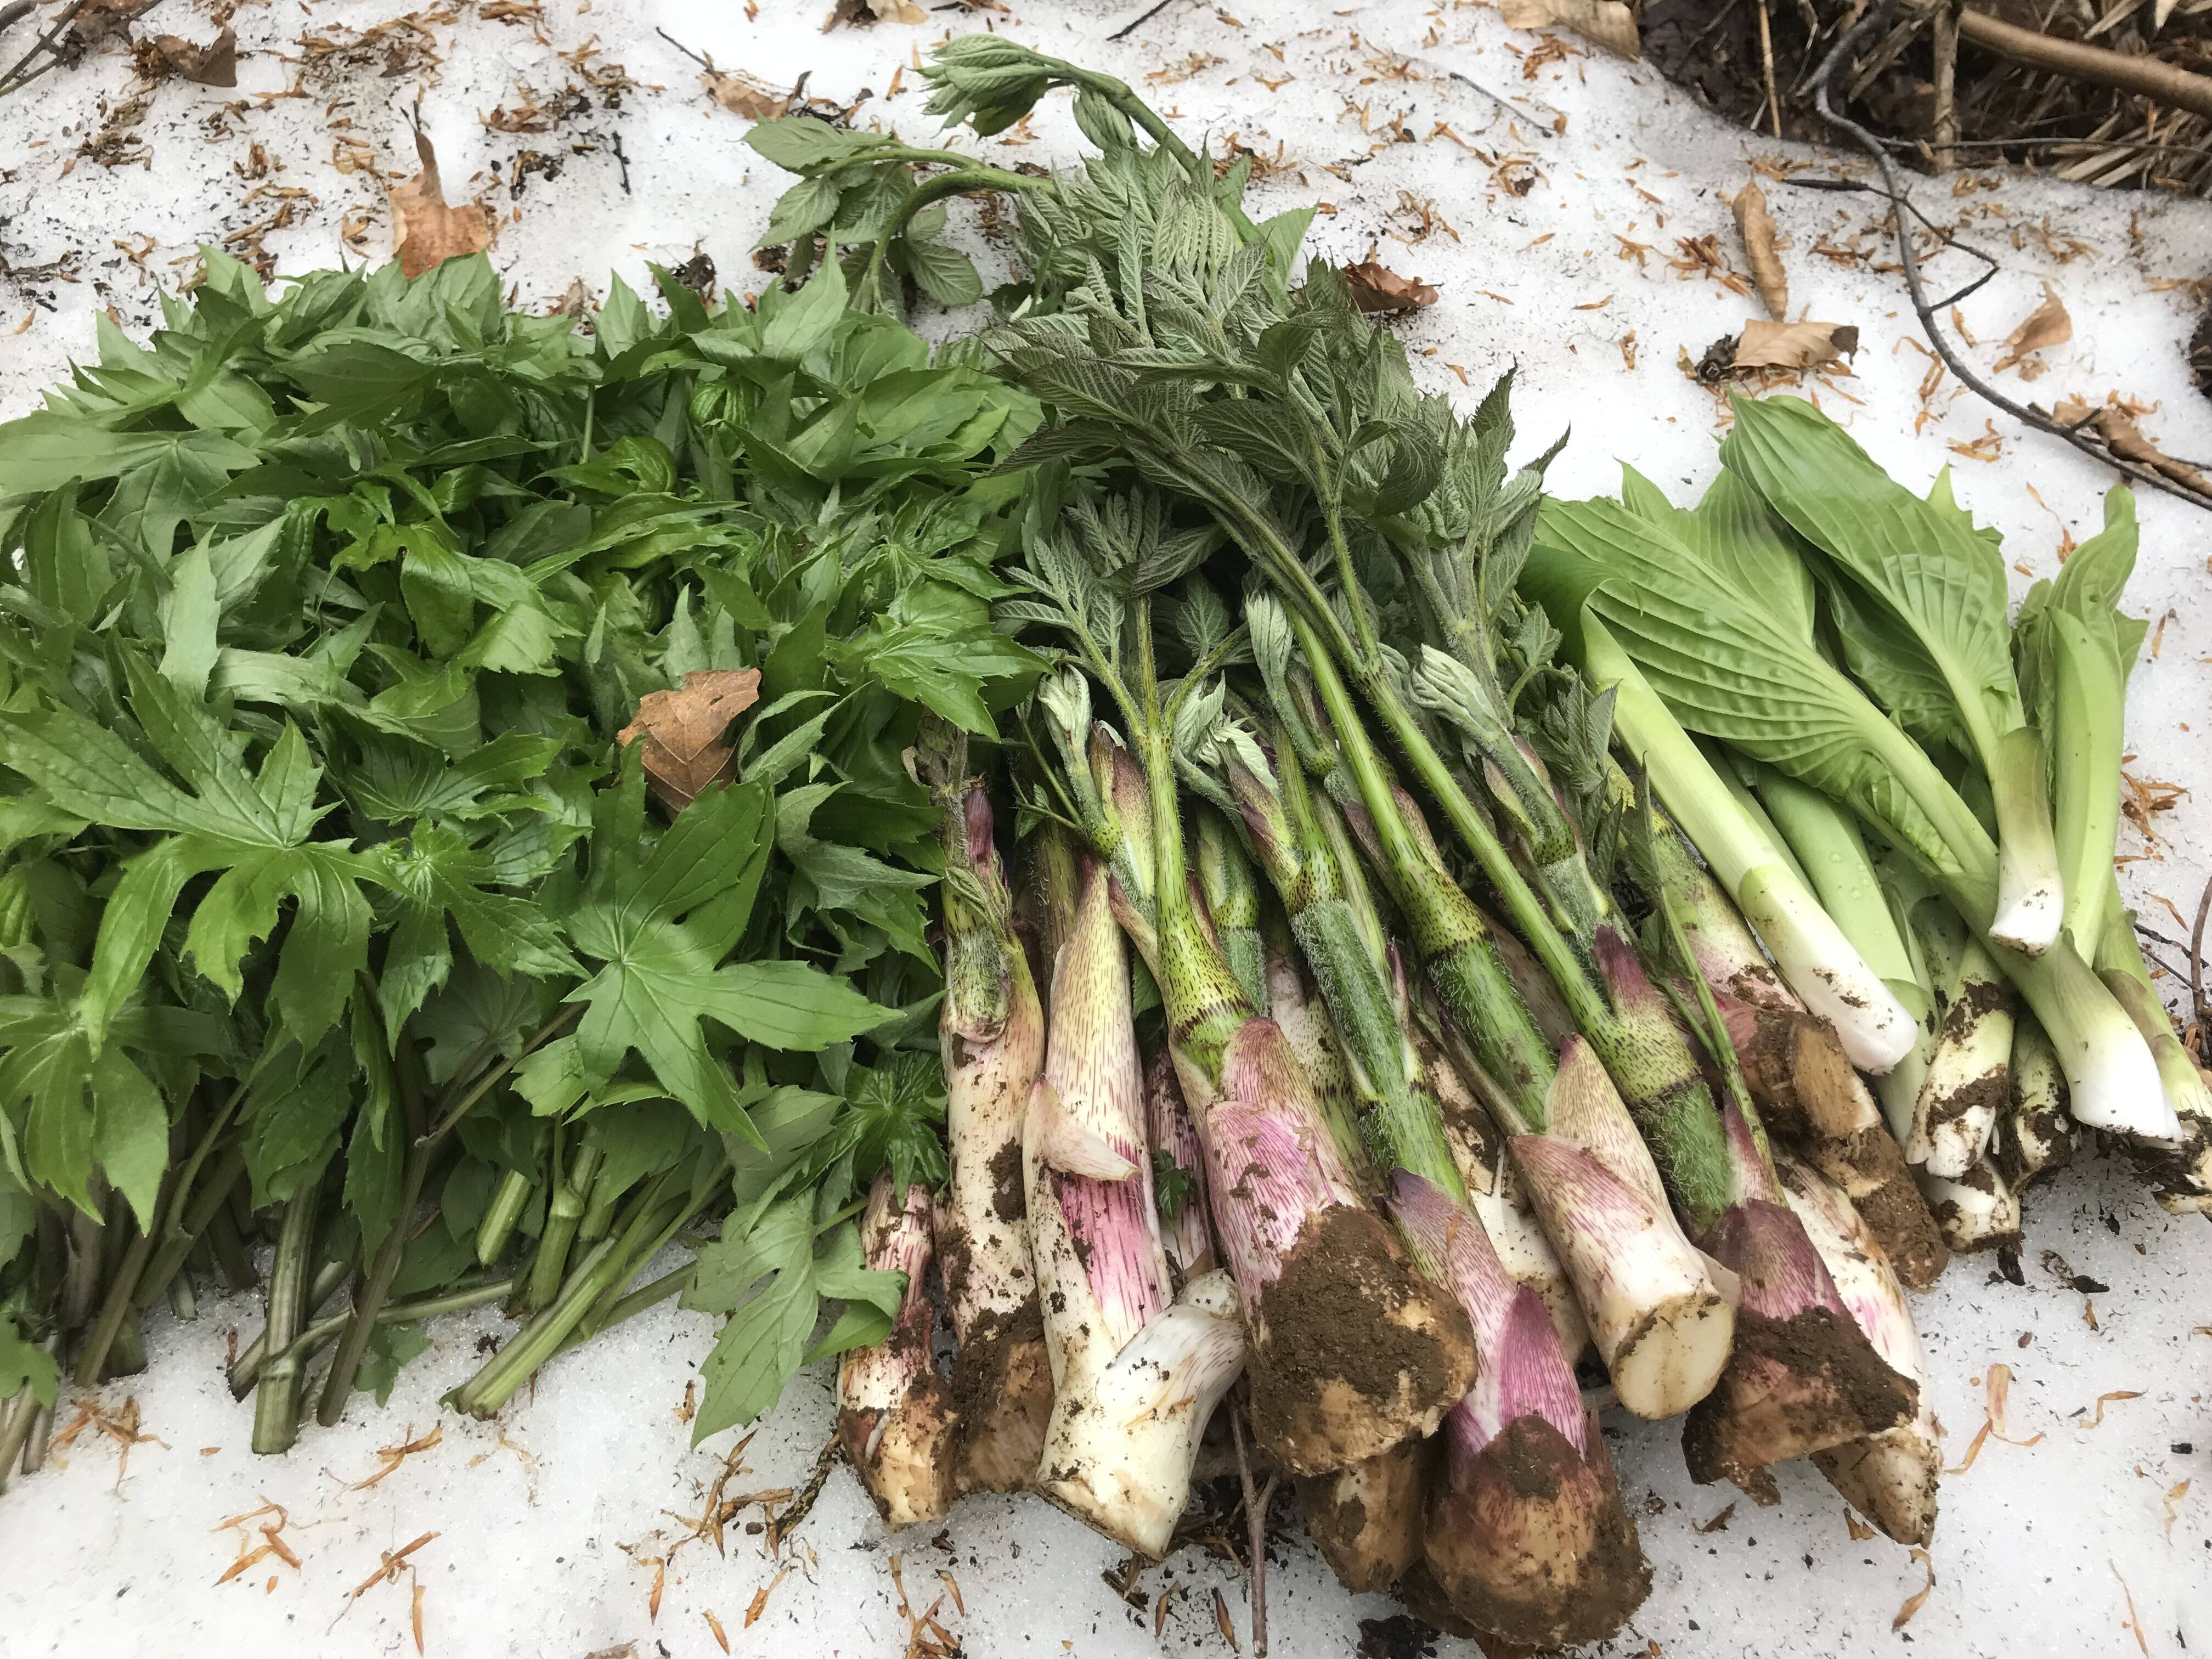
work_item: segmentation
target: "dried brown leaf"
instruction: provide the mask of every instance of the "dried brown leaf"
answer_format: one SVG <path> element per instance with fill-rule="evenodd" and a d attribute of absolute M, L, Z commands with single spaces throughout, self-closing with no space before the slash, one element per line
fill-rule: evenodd
<path fill-rule="evenodd" d="M 1711 1534 L 1724 1530 L 1732 1518 L 1735 1505 L 1732 1501 L 1705 1522 L 1692 1522 L 1693 1531 L 1702 1534 Z"/>
<path fill-rule="evenodd" d="M 2100 407 L 2094 407 L 2083 400 L 2070 398 L 2060 401 L 2052 410 L 2054 419 L 2065 425 L 2087 428 L 2102 438 L 2113 454 L 2156 471 L 2191 489 L 2212 495 L 2212 477 L 2189 464 L 2166 457 L 2141 430 L 2134 410 L 2115 399 Z"/>
<path fill-rule="evenodd" d="M 1434 305 L 1440 295 L 1437 288 L 1419 280 L 1402 276 L 1370 258 L 1343 268 L 1353 300 L 1362 312 L 1377 314 L 1396 314 Z"/>
<path fill-rule="evenodd" d="M 1994 366 L 1994 373 L 2020 365 L 2024 378 L 2033 378 L 2046 365 L 2025 363 L 2028 355 L 2043 348 L 2070 340 L 2074 332 L 2070 315 L 2048 282 L 2044 284 L 2045 300 L 2005 339 L 2004 354 Z"/>
<path fill-rule="evenodd" d="M 237 85 L 236 68 L 237 46 L 234 31 L 226 24 L 213 42 L 204 47 L 173 34 L 165 33 L 141 43 L 137 54 L 137 68 L 151 80 L 173 75 L 198 84 L 232 88 Z"/>
<path fill-rule="evenodd" d="M 1557 23 L 1624 58 L 1636 59 L 1642 56 L 1635 10 L 1620 0 L 1503 0 L 1499 10 L 1508 27 L 1534 30 Z"/>
<path fill-rule="evenodd" d="M 2093 1429 L 2101 1425 L 2108 1403 L 2142 1397 L 2142 1390 L 2118 1390 L 2100 1395 L 2094 1403 L 2094 1415 L 2086 1427 Z"/>
<path fill-rule="evenodd" d="M 1213 1591 L 1213 1612 L 1218 1631 L 1234 1653 L 1242 1655 L 1242 1648 L 1225 1601 L 1219 1589 L 1216 1587 Z"/>
<path fill-rule="evenodd" d="M 2193 1480 L 2184 1480 L 2168 1489 L 2163 1496 L 2162 1501 L 2165 1511 L 2164 1529 L 2169 1539 L 2179 1515 L 2180 1504 L 2193 1486 Z"/>
<path fill-rule="evenodd" d="M 1748 182 L 1730 203 L 1758 291 L 1771 318 L 1777 323 L 1787 322 L 1790 298 L 1788 277 L 1777 251 L 1777 228 L 1770 213 L 1765 194 L 1755 180 Z"/>
<path fill-rule="evenodd" d="M 718 70 L 710 66 L 698 77 L 710 95 L 720 106 L 750 121 L 779 118 L 788 112 L 792 100 L 791 93 L 777 91 L 741 72 Z"/>
<path fill-rule="evenodd" d="M 489 240 L 490 222 L 485 210 L 475 202 L 451 207 L 445 202 L 434 149 L 427 135 L 418 130 L 416 139 L 422 170 L 389 192 L 395 252 L 406 278 L 414 278 L 448 259 L 483 252 Z"/>
<path fill-rule="evenodd" d="M 732 722 L 757 702 L 760 675 L 758 669 L 696 671 L 686 674 L 680 690 L 650 693 L 641 699 L 635 720 L 617 734 L 623 746 L 642 739 L 644 769 L 657 796 L 672 812 L 679 811 L 711 784 L 732 773 L 736 751 L 724 738 Z"/>
<path fill-rule="evenodd" d="M 1731 367 L 1737 370 L 1769 368 L 1802 369 L 1838 362 L 1857 350 L 1860 333 L 1856 325 L 1805 321 L 1792 323 L 1747 319 L 1735 352 Z"/>
<path fill-rule="evenodd" d="M 1927 1575 L 1926 1583 L 1905 1601 L 1893 1620 L 1893 1632 L 1901 1630 L 1920 1610 L 1929 1598 L 1936 1582 L 1931 1559 L 1925 1549 L 1916 1547 L 1911 1550 L 1911 1558 L 1923 1565 Z"/>
<path fill-rule="evenodd" d="M 2108 1558 L 2108 1566 L 2122 1589 L 2128 1615 L 2124 1624 L 2134 1638 L 2140 1653 L 2147 1659 L 2150 1652 L 2130 1591 L 2118 1571 L 2116 1564 Z"/>
<path fill-rule="evenodd" d="M 727 1654 L 731 1651 L 729 1642 L 721 1623 L 714 1611 L 710 1608 L 703 1610 L 703 1616 L 716 1642 L 723 1653 Z"/>
<path fill-rule="evenodd" d="M 1848 1534 L 1853 1541 L 1863 1541 L 1874 1538 L 1876 1534 L 1876 1529 L 1859 1521 L 1847 1506 L 1844 1512 Z"/>

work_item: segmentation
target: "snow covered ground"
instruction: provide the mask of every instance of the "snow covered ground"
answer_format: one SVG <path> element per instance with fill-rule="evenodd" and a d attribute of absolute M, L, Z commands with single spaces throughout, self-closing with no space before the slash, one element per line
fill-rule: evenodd
<path fill-rule="evenodd" d="M 477 0 L 391 18 L 394 0 L 240 5 L 236 90 L 165 82 L 137 107 L 127 56 L 95 56 L 0 106 L 0 414 L 18 414 L 91 343 L 97 308 L 143 331 L 205 240 L 266 254 L 280 276 L 390 252 L 383 186 L 415 171 L 406 111 L 417 101 L 453 198 L 480 194 L 501 220 L 494 257 L 526 303 L 707 252 L 732 288 L 761 285 L 748 253 L 780 183 L 657 27 L 720 64 L 840 101 L 911 137 L 933 133 L 914 66 L 945 29 L 988 27 L 1126 76 L 1194 136 L 1234 141 L 1260 156 L 1267 206 L 1325 201 L 1314 240 L 1333 258 L 1376 258 L 1442 290 L 1404 329 L 1434 386 L 1470 397 L 1512 362 L 1526 447 L 1574 428 L 1551 479 L 1564 494 L 1610 490 L 1616 455 L 1689 492 L 1712 475 L 1715 398 L 1678 366 L 1759 312 L 1695 258 L 1696 238 L 1741 267 L 1726 202 L 1757 158 L 1818 159 L 1716 125 L 1644 68 L 1504 26 L 1494 9 L 1395 0 L 1335 10 L 1288 0 L 1177 1 L 1114 43 L 1143 4 L 1045 3 L 821 33 L 827 0 Z M 968 1499 L 940 1537 L 886 1536 L 848 1473 L 835 1473 L 799 1537 L 771 1559 L 750 1505 L 714 1542 L 690 1538 L 734 1437 L 691 1449 L 679 1413 L 708 1322 L 664 1307 L 553 1365 L 495 1429 L 441 1414 L 436 1403 L 501 1328 L 491 1312 L 446 1322 L 382 1412 L 305 1436 L 289 1457 L 257 1460 L 220 1375 L 226 1342 L 258 1322 L 249 1299 L 208 1300 L 194 1324 L 155 1322 L 149 1371 L 102 1391 L 108 1422 L 135 1400 L 142 1441 L 128 1449 L 96 1425 L 0 1503 L 0 1654 L 36 1654 L 528 1655 L 897 1654 L 937 1625 L 972 1656 L 1224 1652 L 1213 1594 L 1247 1640 L 1241 1581 L 1196 1549 L 1123 1582 L 1119 1553 L 1035 1500 Z M 1918 1306 L 1952 1462 L 1966 1462 L 1992 1363 L 2012 1369 L 2009 1429 L 1948 1481 L 1931 1559 L 1851 1533 L 1841 1501 L 1807 1468 L 1781 1470 L 1782 1506 L 1766 1511 L 1687 1482 L 1670 1426 L 1607 1421 L 1657 1583 L 1616 1654 L 1839 1656 L 1909 1642 L 1918 1653 L 2178 1656 L 2212 1646 L 2212 1283 L 2204 1220 L 2168 1218 L 2101 1164 L 2033 1192 L 2024 1285 L 1964 1261 Z M 2051 283 L 2075 323 L 2028 395 L 2137 398 L 2170 453 L 2212 455 L 2212 407 L 2187 386 L 2181 356 L 2212 248 L 2212 208 L 1986 173 L 1919 186 L 1927 210 L 2002 257 L 2002 274 L 1959 308 L 1984 368 Z M 1855 373 L 1819 391 L 1880 460 L 1916 482 L 1952 462 L 1962 500 L 2005 532 L 2018 586 L 2055 570 L 2063 540 L 2094 530 L 2106 477 L 2081 457 L 1936 389 L 1869 196 L 1796 190 L 1766 179 L 1798 307 L 1863 333 Z M 2188 787 L 2212 777 L 2211 519 L 2149 495 L 2133 605 L 2157 623 L 2130 697 L 2135 774 Z M 1284 1656 L 1389 1652 L 1386 1601 L 1343 1594 L 1301 1538 L 1277 1544 L 1271 1635 Z M 2123 879 L 2150 923 L 2179 938 L 2205 879 L 2208 799 L 2183 794 Z M 827 1373 L 804 1376 L 749 1443 L 725 1498 L 803 1486 L 830 1426 Z M 1000 146 L 1001 160 L 1060 163 L 1079 148 L 1062 100 Z M 218 1528 L 267 1504 L 283 1505 L 284 1548 L 217 1583 L 277 1512 Z M 143 27 L 209 40 L 210 12 L 167 0 Z M 438 1425 L 441 1439 L 401 1459 L 377 1455 Z"/>

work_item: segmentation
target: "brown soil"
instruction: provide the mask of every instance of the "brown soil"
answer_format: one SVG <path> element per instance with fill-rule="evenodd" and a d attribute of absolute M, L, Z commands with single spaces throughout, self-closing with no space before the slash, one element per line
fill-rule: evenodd
<path fill-rule="evenodd" d="M 1540 1646 L 1595 1642 L 1616 1633 L 1648 1595 L 1651 1573 L 1619 1493 L 1604 1441 L 1590 1419 L 1587 1462 L 1556 1427 L 1533 1414 L 1513 1421 L 1465 1471 L 1457 1489 L 1438 1489 L 1431 1498 L 1425 1565 L 1455 1609 L 1478 1628 L 1516 1643 Z"/>
<path fill-rule="evenodd" d="M 878 1408 L 840 1413 L 837 1427 L 841 1446 L 886 1522 L 896 1527 L 943 1517 L 957 1492 L 954 1482 L 957 1423 L 951 1390 L 933 1370 L 915 1377 L 871 1455 L 867 1449 L 884 1413 Z"/>
<path fill-rule="evenodd" d="M 1409 1441 L 1357 1468 L 1332 1476 L 1301 1478 L 1297 1484 L 1299 1501 L 1314 1541 L 1346 1588 L 1362 1593 L 1385 1589 L 1421 1558 L 1425 1492 L 1431 1460 L 1426 1443 Z"/>
<path fill-rule="evenodd" d="M 993 1210 L 1000 1220 L 1009 1224 L 1019 1224 L 1026 1221 L 1026 1195 L 1024 1187 L 1022 1149 L 1018 1139 L 1009 1139 L 991 1158 L 988 1166 L 993 1182 Z"/>
<path fill-rule="evenodd" d="M 1917 1407 L 1917 1386 L 1884 1363 L 1854 1322 L 1829 1309 L 1811 1307 L 1782 1320 L 1739 1309 L 1733 1354 L 1718 1386 L 1687 1415 L 1683 1438 L 1686 1462 L 1693 1478 L 1702 1483 L 1752 1478 L 1765 1467 L 1881 1431 L 1906 1420 Z"/>
<path fill-rule="evenodd" d="M 1948 1263 L 1949 1252 L 1936 1221 L 1903 1159 L 1902 1151 L 1884 1125 L 1863 1128 L 1845 1139 L 1813 1149 L 1816 1165 L 1846 1193 L 1904 1285 L 1923 1291 L 1934 1285 Z"/>
<path fill-rule="evenodd" d="M 1018 1491 L 1029 1486 L 1035 1477 L 1053 1405 L 1054 1392 L 1038 1303 L 1032 1295 L 1012 1315 L 987 1314 L 973 1323 L 956 1353 L 951 1394 L 958 1416 L 957 1481 L 959 1491 Z"/>
<path fill-rule="evenodd" d="M 1457 1303 L 1416 1271 L 1389 1228 L 1372 1211 L 1339 1206 L 1310 1219 L 1278 1278 L 1260 1297 L 1249 1370 L 1254 1427 L 1263 1444 L 1296 1474 L 1325 1474 L 1376 1455 L 1410 1437 L 1428 1433 L 1473 1383 L 1476 1364 L 1471 1329 Z"/>

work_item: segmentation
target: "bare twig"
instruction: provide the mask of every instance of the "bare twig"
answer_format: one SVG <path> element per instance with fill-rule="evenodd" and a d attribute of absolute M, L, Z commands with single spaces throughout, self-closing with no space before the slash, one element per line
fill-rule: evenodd
<path fill-rule="evenodd" d="M 1231 1413 L 1231 1435 L 1247 1519 L 1249 1565 L 1248 1580 L 1252 1650 L 1255 1659 L 1266 1659 L 1268 1650 L 1266 1577 L 1267 1516 L 1279 1474 L 1273 1473 L 1255 1492 L 1242 1427 L 1241 1413 Z"/>
<path fill-rule="evenodd" d="M 1759 28 L 1765 92 L 1773 134 L 1778 140 L 1783 137 L 1782 115 L 1777 84 L 1770 14 L 1767 0 L 1759 0 Z"/>
<path fill-rule="evenodd" d="M 1941 327 L 1938 313 L 1988 280 L 1998 266 L 1994 258 L 1960 240 L 1919 212 L 1900 184 L 1887 147 L 1874 135 L 1837 107 L 1834 83 L 1859 47 L 1887 23 L 1897 0 L 1879 0 L 1836 44 L 1812 76 L 1816 110 L 1827 124 L 1850 134 L 1874 159 L 1882 176 L 1882 192 L 1891 201 L 1900 264 L 1915 312 L 1932 346 L 1963 386 L 2024 425 L 2063 439 L 2071 446 L 2136 481 L 2207 509 L 2212 509 L 2212 495 L 2169 479 L 2154 469 L 2122 459 L 2085 433 L 2011 399 L 1993 387 L 1963 361 Z M 1907 213 L 1933 231 L 1942 244 L 1981 260 L 1990 269 L 1973 285 L 1942 300 L 1931 301 L 1926 294 Z M 1850 188 L 1849 181 L 1837 181 L 1832 187 Z"/>
<path fill-rule="evenodd" d="M 1158 0 L 1156 3 L 1128 23 L 1108 36 L 1107 40 L 1117 41 L 1125 38 L 1136 29 L 1166 9 L 1172 0 Z"/>
<path fill-rule="evenodd" d="M 806 1518 L 841 1455 L 842 1441 L 834 1431 L 818 1453 L 810 1478 L 787 1510 L 774 1516 L 769 1527 L 768 1541 L 771 1553 L 779 1553 L 783 1543 Z"/>
<path fill-rule="evenodd" d="M 1957 165 L 1954 147 L 1959 136 L 1956 102 L 1956 68 L 1959 33 L 1957 0 L 1941 0 L 1931 21 L 1934 83 L 1932 124 L 1935 163 L 1939 171 L 1948 171 Z"/>
<path fill-rule="evenodd" d="M 2087 81 L 2203 115 L 2212 115 L 2212 77 L 2193 73 L 2151 56 L 2132 56 L 2076 41 L 2063 40 L 1968 8 L 1959 14 L 1959 33 L 1966 41 L 2027 67 Z"/>
<path fill-rule="evenodd" d="M 62 34 L 84 9 L 88 0 L 70 0 L 28 51 L 0 75 L 0 97 L 18 91 L 64 62 L 58 43 Z M 150 11 L 161 0 L 146 0 L 112 21 L 111 26 L 120 28 Z M 0 18 L 0 29 L 15 21 L 14 15 Z"/>

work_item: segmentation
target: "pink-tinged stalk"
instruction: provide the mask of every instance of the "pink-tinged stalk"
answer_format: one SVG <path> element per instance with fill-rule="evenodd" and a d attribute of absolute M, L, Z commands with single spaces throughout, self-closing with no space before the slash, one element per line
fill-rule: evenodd
<path fill-rule="evenodd" d="M 1917 1410 L 1908 1423 L 1814 1454 L 1816 1467 L 1847 1500 L 1896 1542 L 1924 1547 L 1931 1541 L 1936 1521 L 1942 1451 L 1925 1358 L 1901 1285 L 1884 1252 L 1844 1193 L 1810 1165 L 1785 1158 L 1777 1162 L 1789 1199 L 1856 1322 L 1887 1364 L 1918 1388 Z"/>
<path fill-rule="evenodd" d="M 946 1082 L 950 1182 L 937 1213 L 937 1253 L 944 1279 L 947 1315 L 958 1340 L 953 1386 L 962 1416 L 957 1478 L 961 1490 L 1012 1491 L 1027 1486 L 1034 1473 L 1051 1407 L 1051 1382 L 1028 1238 L 1022 1164 L 1024 1121 L 1043 1060 L 1043 1015 L 1024 951 L 1013 929 L 1011 898 L 994 841 L 992 809 L 980 782 L 964 777 L 964 744 L 925 756 L 944 811 L 946 988 L 939 1023 Z"/>
<path fill-rule="evenodd" d="M 1734 1349 L 1719 1385 L 1691 1412 L 1683 1433 L 1686 1460 L 1692 1478 L 1703 1482 L 1729 1479 L 1761 1498 L 1772 1492 L 1767 1466 L 1875 1434 L 1909 1420 L 1917 1406 L 1917 1385 L 1887 1364 L 1853 1318 L 1741 1112 L 1730 1102 L 1721 1112 L 1740 1195 L 1709 1232 L 1705 1247 L 1737 1279 L 1740 1293 Z"/>
<path fill-rule="evenodd" d="M 1242 1367 L 1242 1332 L 1199 1299 L 1166 1325 L 1173 1297 L 1158 1226 L 1127 960 L 1103 864 L 1083 854 L 1073 874 L 1077 891 L 1054 955 L 1047 1063 L 1034 1092 L 1024 1152 L 1030 1240 L 1056 1398 L 1036 1475 L 1040 1491 L 1107 1534 L 1149 1555 L 1161 1553 L 1188 1498 L 1192 1459 L 1211 1407 Z M 1096 1176 L 1103 1152 L 1124 1171 L 1115 1179 Z"/>
<path fill-rule="evenodd" d="M 1558 1073 L 1547 1100 L 1547 1133 L 1514 1136 L 1509 1144 L 1535 1210 L 1573 1283 L 1593 1339 L 1624 1406 L 1654 1420 L 1676 1415 L 1707 1395 L 1727 1364 L 1735 1320 L 1729 1296 L 1674 1218 L 1653 1158 L 1593 1049 L 1578 1036 L 1562 1045 Z"/>
<path fill-rule="evenodd" d="M 1508 1152 L 1507 1139 L 1462 1075 L 1460 1068 L 1431 1037 L 1420 1021 L 1408 1023 L 1438 1102 L 1451 1154 L 1475 1212 L 1510 1275 L 1542 1297 L 1571 1363 L 1576 1363 L 1593 1344 L 1572 1281 L 1543 1227 L 1528 1192 L 1527 1180 Z"/>
<path fill-rule="evenodd" d="M 1218 1245 L 1235 1281 L 1247 1334 L 1250 1422 L 1263 1447 L 1294 1475 L 1331 1474 L 1429 1432 L 1466 1390 L 1475 1362 L 1464 1317 L 1451 1297 L 1417 1273 L 1393 1231 L 1364 1200 L 1281 1028 L 1257 1012 L 1206 922 L 1187 868 L 1169 735 L 1164 725 L 1145 732 L 1140 771 L 1115 767 L 1112 810 L 1148 823 L 1152 859 L 1149 896 L 1130 891 L 1116 863 L 1115 912 L 1152 969 L 1168 1017 L 1170 1051 L 1200 1140 Z"/>
<path fill-rule="evenodd" d="M 1146 1067 L 1145 1091 L 1149 1141 L 1156 1164 L 1163 1158 L 1176 1175 L 1180 1197 L 1173 1218 L 1163 1218 L 1160 1226 L 1162 1242 L 1173 1279 L 1178 1285 L 1217 1268 L 1208 1218 L 1208 1205 L 1204 1176 L 1204 1156 L 1169 1052 L 1163 1047 Z"/>
<path fill-rule="evenodd" d="M 878 1345 L 849 1352 L 840 1363 L 837 1382 L 837 1431 L 842 1448 L 888 1524 L 896 1527 L 941 1519 L 955 1496 L 957 1418 L 951 1390 L 937 1369 L 933 1352 L 934 1313 L 924 1281 L 932 1253 L 932 1199 L 927 1186 L 914 1182 L 901 1197 L 888 1169 L 878 1176 L 860 1226 L 862 1254 L 866 1268 L 903 1273 L 907 1283 L 890 1334 Z"/>
<path fill-rule="evenodd" d="M 1748 1089 L 1767 1127 L 1845 1190 L 1907 1285 L 1926 1290 L 1941 1275 L 1949 1254 L 1872 1093 L 1846 1056 L 1832 1028 L 1781 1002 L 1740 1000 L 1714 987 L 1715 997 Z"/>
<path fill-rule="evenodd" d="M 1433 1490 L 1425 1547 L 1425 1566 L 1452 1606 L 1480 1630 L 1530 1646 L 1576 1644 L 1609 1638 L 1623 1626 L 1649 1593 L 1650 1573 L 1620 1498 L 1607 1449 L 1540 1296 L 1509 1275 L 1478 1220 L 1434 1184 L 1401 1170 L 1392 1175 L 1390 1207 L 1417 1255 L 1454 1287 L 1474 1332 L 1482 1364 L 1474 1387 L 1444 1424 L 1445 1477 Z"/>

